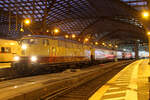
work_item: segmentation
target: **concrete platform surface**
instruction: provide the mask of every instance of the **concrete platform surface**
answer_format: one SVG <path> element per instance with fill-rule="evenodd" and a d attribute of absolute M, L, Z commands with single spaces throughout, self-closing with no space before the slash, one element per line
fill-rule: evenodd
<path fill-rule="evenodd" d="M 149 82 L 150 72 L 150 65 L 148 65 L 148 59 L 144 59 L 136 61 L 131 64 L 127 66 L 122 70 L 115 76 L 99 89 L 88 99 L 90 100 L 149 100 L 149 91 L 150 86 Z"/>

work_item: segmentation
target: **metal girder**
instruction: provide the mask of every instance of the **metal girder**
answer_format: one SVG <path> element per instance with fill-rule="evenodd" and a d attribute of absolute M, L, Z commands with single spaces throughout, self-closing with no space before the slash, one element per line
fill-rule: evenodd
<path fill-rule="evenodd" d="M 124 29 L 117 29 L 115 30 L 100 38 L 99 41 L 106 41 L 111 39 L 112 40 L 114 39 L 111 37 L 117 34 L 122 32 L 127 33 L 138 33 L 135 31 Z M 124 38 L 123 40 L 123 41 L 127 40 L 130 41 L 140 39 L 140 37 L 135 36 L 135 34 L 125 34 L 128 35 L 128 38 L 126 38 L 123 37 L 127 37 L 126 36 L 122 34 L 123 38 Z M 119 40 L 120 41 L 122 41 L 121 36 Z M 144 37 L 141 36 L 142 39 Z"/>
<path fill-rule="evenodd" d="M 7 15 L 4 16 L 8 16 L 7 12 L 11 11 L 12 16 L 17 16 L 11 24 L 15 23 L 15 22 L 19 24 L 21 22 L 22 18 L 31 18 L 33 23 L 30 27 L 30 28 L 36 32 L 40 31 L 40 32 L 40 33 L 44 32 L 48 29 L 52 29 L 53 27 L 57 27 L 61 29 L 62 32 L 78 34 L 82 37 L 85 32 L 85 31 L 89 29 L 89 28 L 97 23 L 102 20 L 109 20 L 114 22 L 115 23 L 122 23 L 130 26 L 131 24 L 132 23 L 128 24 L 127 22 L 123 22 L 123 20 L 118 20 L 114 18 L 116 17 L 130 19 L 134 18 L 137 12 L 137 11 L 131 8 L 118 0 L 67 0 L 10 0 L 6 1 L 4 0 L 0 0 L 0 7 Z M 1 23 L 7 23 L 8 19 L 4 20 L 2 19 Z M 138 26 L 134 24 L 131 26 L 138 28 Z M 15 24 L 18 26 L 15 26 L 19 28 L 19 25 Z M 42 30 L 41 32 L 40 30 L 42 26 Z M 140 28 L 139 26 L 139 29 L 143 29 L 142 27 Z M 95 28 L 98 29 L 98 27 Z"/>
<path fill-rule="evenodd" d="M 126 22 L 124 22 L 120 20 L 116 20 L 112 17 L 113 18 L 109 17 L 103 17 L 105 16 L 101 17 L 98 18 L 92 23 L 82 30 L 81 35 L 80 33 L 81 36 L 86 34 L 84 34 L 85 32 L 85 31 L 94 25 L 98 23 L 99 23 L 99 21 L 106 20 L 115 21 L 113 22 L 122 23 L 127 25 L 131 25 L 140 29 L 143 30 L 143 28 L 140 28 L 134 25 L 130 24 Z"/>

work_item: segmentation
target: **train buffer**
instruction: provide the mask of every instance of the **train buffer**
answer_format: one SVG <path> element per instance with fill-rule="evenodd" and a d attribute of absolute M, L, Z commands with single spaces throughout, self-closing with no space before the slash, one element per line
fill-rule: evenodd
<path fill-rule="evenodd" d="M 139 60 L 132 63 L 126 67 L 117 74 L 101 87 L 94 93 L 93 94 L 89 99 L 90 100 L 149 100 L 150 92 L 149 94 L 150 88 L 150 83 L 149 85 L 150 79 L 149 81 L 150 73 L 150 65 L 148 65 L 148 59 L 143 59 L 145 60 Z"/>

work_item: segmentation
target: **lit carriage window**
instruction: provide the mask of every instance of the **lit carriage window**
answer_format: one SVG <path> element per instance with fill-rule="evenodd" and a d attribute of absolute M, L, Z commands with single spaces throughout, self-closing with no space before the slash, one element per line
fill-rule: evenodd
<path fill-rule="evenodd" d="M 5 53 L 11 53 L 11 48 L 10 47 L 6 47 L 5 49 Z"/>

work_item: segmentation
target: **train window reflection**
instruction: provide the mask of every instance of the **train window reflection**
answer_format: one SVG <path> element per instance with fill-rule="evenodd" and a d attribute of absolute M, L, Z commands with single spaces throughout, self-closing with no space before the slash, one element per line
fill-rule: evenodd
<path fill-rule="evenodd" d="M 30 44 L 38 44 L 38 39 L 30 39 L 29 43 L 30 41 Z"/>

